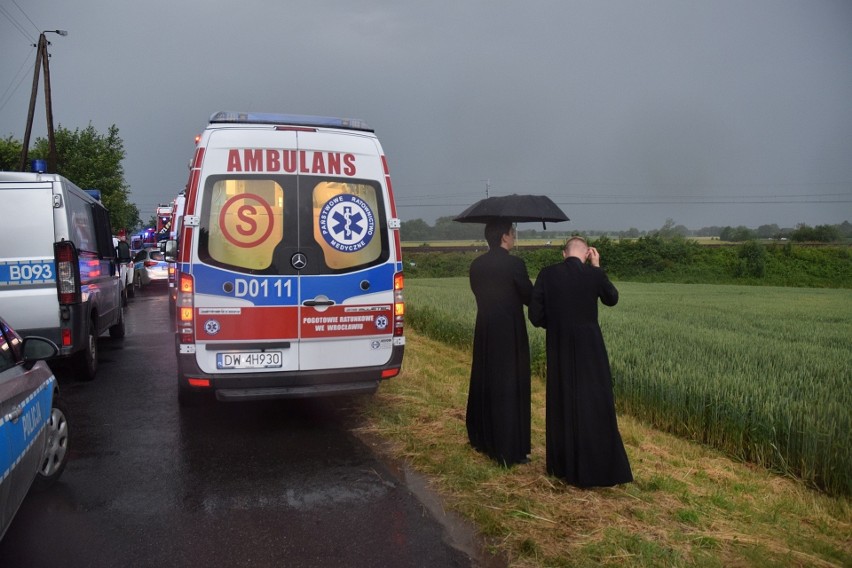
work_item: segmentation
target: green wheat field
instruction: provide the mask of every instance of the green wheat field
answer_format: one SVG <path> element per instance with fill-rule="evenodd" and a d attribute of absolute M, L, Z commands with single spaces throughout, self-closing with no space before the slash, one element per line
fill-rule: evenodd
<path fill-rule="evenodd" d="M 600 320 L 610 357 L 618 409 L 663 430 L 715 447 L 730 455 L 800 479 L 833 494 L 852 495 L 852 290 L 616 282 L 621 298 L 614 308 L 600 307 Z M 466 278 L 436 279 L 409 279 L 406 283 L 406 324 L 426 335 L 452 345 L 470 348 L 475 320 L 475 303 Z M 545 366 L 544 331 L 529 326 L 534 380 L 543 380 Z"/>

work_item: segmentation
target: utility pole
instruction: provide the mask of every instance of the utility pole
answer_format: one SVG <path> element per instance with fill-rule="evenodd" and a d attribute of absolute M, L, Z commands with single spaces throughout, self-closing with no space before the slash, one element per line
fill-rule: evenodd
<path fill-rule="evenodd" d="M 26 127 L 19 166 L 20 171 L 26 171 L 29 144 L 31 135 L 40 71 L 43 67 L 45 77 L 44 86 L 49 149 L 47 164 L 47 171 L 52 172 L 56 171 L 58 157 L 56 148 L 53 122 L 49 67 L 49 55 L 47 49 L 50 42 L 46 40 L 45 33 L 55 33 L 61 36 L 67 36 L 68 32 L 64 30 L 48 30 L 41 33 L 38 40 L 34 74 Z"/>

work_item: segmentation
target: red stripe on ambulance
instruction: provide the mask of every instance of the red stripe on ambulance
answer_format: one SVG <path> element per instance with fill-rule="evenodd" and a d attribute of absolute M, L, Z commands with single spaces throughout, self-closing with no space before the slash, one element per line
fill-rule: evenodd
<path fill-rule="evenodd" d="M 195 209 L 198 186 L 200 175 L 200 169 L 202 165 L 205 151 L 204 147 L 200 147 L 196 149 L 187 189 L 187 200 L 184 215 L 191 215 L 195 214 Z"/>
<path fill-rule="evenodd" d="M 390 335 L 392 331 L 393 313 L 391 304 L 378 306 L 332 306 L 322 311 L 303 309 L 301 317 L 301 332 L 302 338 L 328 338 L 362 336 Z"/>
<path fill-rule="evenodd" d="M 235 310 L 231 313 L 206 313 L 205 308 L 196 308 L 196 338 L 201 341 L 209 341 L 226 340 L 230 341 L 249 340 L 285 340 L 298 338 L 298 307 L 294 306 L 284 307 L 246 307 Z"/>

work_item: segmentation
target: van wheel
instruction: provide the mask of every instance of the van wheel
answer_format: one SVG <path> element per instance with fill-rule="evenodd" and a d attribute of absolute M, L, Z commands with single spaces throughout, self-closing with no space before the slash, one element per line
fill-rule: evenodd
<path fill-rule="evenodd" d="M 49 418 L 45 427 L 47 439 L 38 473 L 33 483 L 33 487 L 37 490 L 43 490 L 49 487 L 59 478 L 67 463 L 69 455 L 70 430 L 68 422 L 68 414 L 64 401 L 55 393 Z"/>
<path fill-rule="evenodd" d="M 109 333 L 111 338 L 119 339 L 124 338 L 126 330 L 125 331 L 124 309 L 120 307 L 120 313 L 119 322 L 118 322 L 109 328 Z"/>
<path fill-rule="evenodd" d="M 125 288 L 127 298 L 131 298 L 135 297 L 135 283 L 131 283 L 130 285 Z"/>
<path fill-rule="evenodd" d="M 88 336 L 86 346 L 76 354 L 76 369 L 80 380 L 89 381 L 94 380 L 97 370 L 97 363 L 98 349 L 97 342 L 98 338 L 94 330 L 95 323 L 90 321 L 88 329 Z"/>

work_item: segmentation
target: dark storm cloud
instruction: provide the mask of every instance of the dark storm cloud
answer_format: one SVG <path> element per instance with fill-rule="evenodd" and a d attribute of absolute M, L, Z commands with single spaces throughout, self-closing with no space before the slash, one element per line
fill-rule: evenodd
<path fill-rule="evenodd" d="M 35 38 L 38 29 L 69 29 L 69 37 L 50 37 L 55 120 L 68 128 L 117 125 L 127 150 L 126 177 L 146 220 L 157 203 L 169 201 L 185 182 L 193 138 L 214 110 L 253 110 L 360 117 L 374 127 L 386 149 L 403 220 L 454 214 L 480 197 L 518 192 L 547 193 L 568 210 L 574 228 L 657 228 L 669 217 L 686 226 L 838 223 L 852 216 L 852 75 L 852 3 L 844 1 L 660 2 L 437 2 L 433 3 L 353 2 L 270 3 L 266 2 L 75 2 L 0 0 L 0 94 L 0 135 L 22 138 L 34 54 L 24 34 Z M 35 134 L 45 131 L 41 98 Z M 27 33 L 13 27 L 10 15 Z"/>

